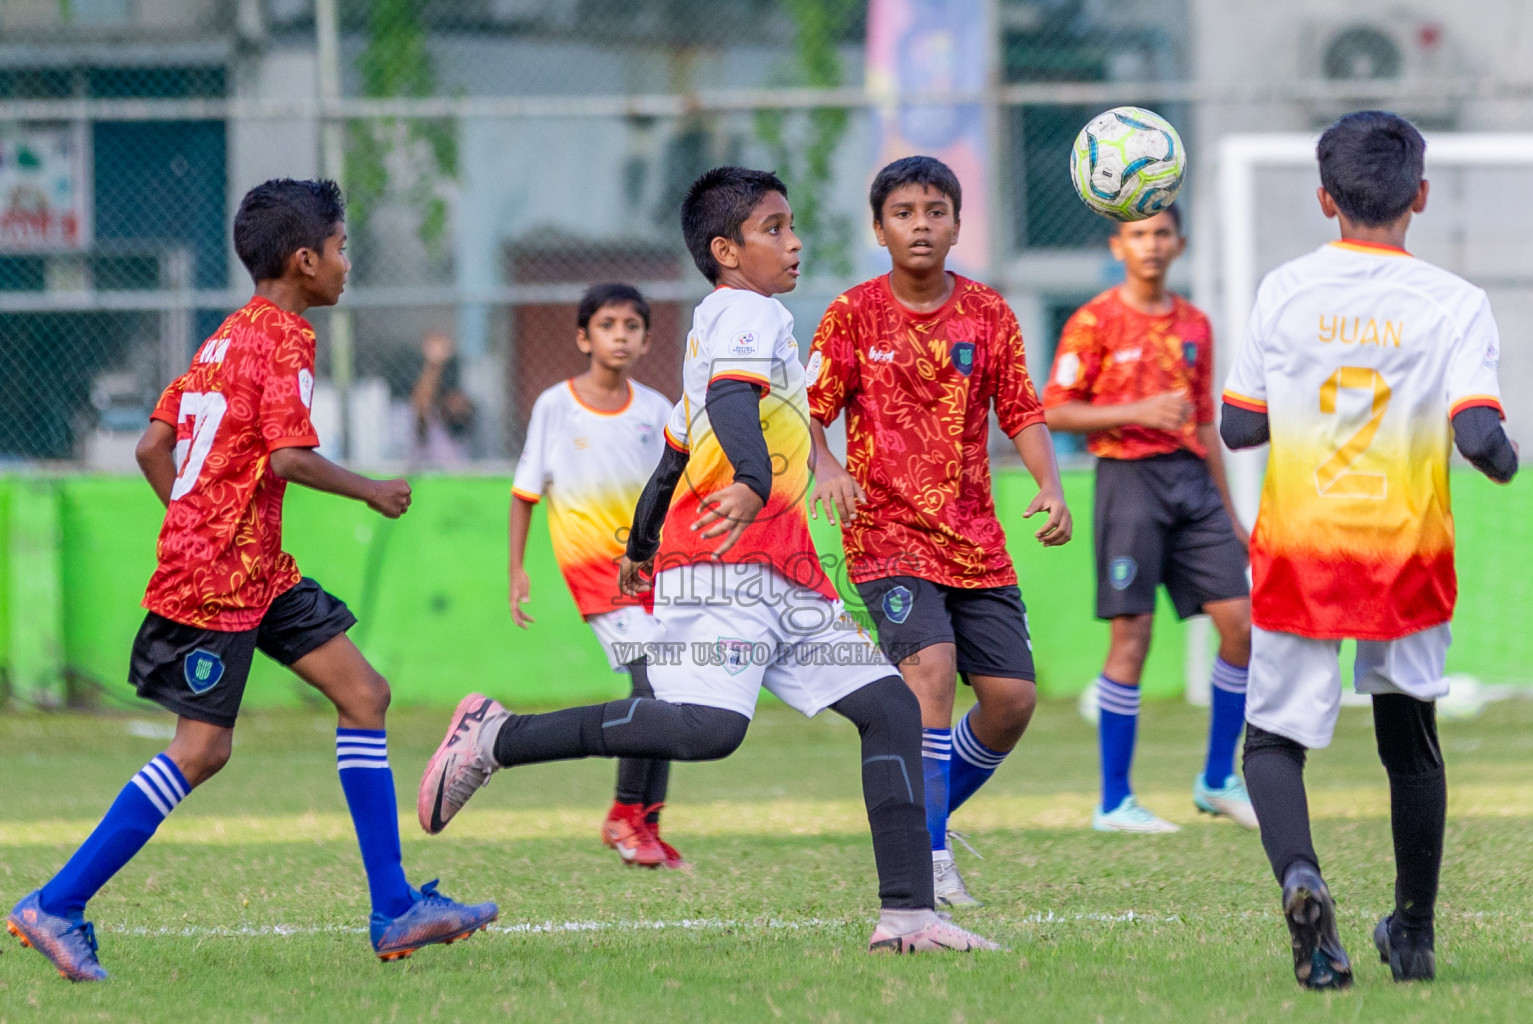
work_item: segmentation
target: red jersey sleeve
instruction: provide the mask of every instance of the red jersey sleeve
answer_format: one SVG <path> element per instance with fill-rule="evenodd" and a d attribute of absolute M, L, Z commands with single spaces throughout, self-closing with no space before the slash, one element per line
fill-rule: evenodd
<path fill-rule="evenodd" d="M 852 332 L 854 312 L 850 296 L 844 293 L 832 303 L 822 318 L 813 339 L 806 369 L 807 388 L 811 415 L 824 426 L 833 422 L 841 412 L 850 396 L 860 389 L 860 378 Z"/>
<path fill-rule="evenodd" d="M 175 428 L 179 427 L 181 395 L 181 379 L 178 378 L 166 387 L 149 416 L 150 420 L 158 420 L 166 423 Z"/>
<path fill-rule="evenodd" d="M 1081 307 L 1069 318 L 1061 334 L 1052 370 L 1044 392 L 1043 403 L 1046 408 L 1053 408 L 1072 402 L 1092 402 L 1094 386 L 1102 365 L 1103 349 L 1098 336 L 1098 315 L 1088 307 Z"/>
<path fill-rule="evenodd" d="M 1195 418 L 1197 424 L 1202 425 L 1215 423 L 1215 412 L 1213 396 L 1213 369 L 1214 347 L 1212 329 L 1206 317 L 1198 315 L 1203 330 L 1193 374 Z"/>
<path fill-rule="evenodd" d="M 1009 307 L 1003 305 L 996 338 L 999 367 L 995 405 L 998 421 L 1007 436 L 1012 437 L 1027 427 L 1044 421 L 1043 408 L 1026 367 L 1025 346 L 1018 321 Z"/>
<path fill-rule="evenodd" d="M 291 328 L 284 331 L 274 344 L 261 402 L 259 430 L 269 452 L 286 447 L 318 447 L 319 439 L 310 419 L 314 382 L 315 337 L 308 328 Z"/>

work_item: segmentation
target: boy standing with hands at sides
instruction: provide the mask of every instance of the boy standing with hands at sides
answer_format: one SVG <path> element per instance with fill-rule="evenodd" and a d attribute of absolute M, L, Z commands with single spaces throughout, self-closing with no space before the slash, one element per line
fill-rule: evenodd
<path fill-rule="evenodd" d="M 648 350 L 650 309 L 642 294 L 630 285 L 613 283 L 593 286 L 583 295 L 577 310 L 576 346 L 591 359 L 588 371 L 546 389 L 534 404 L 523 450 L 516 471 L 509 517 L 510 607 L 514 622 L 524 630 L 534 621 L 522 607 L 530 598 L 530 583 L 523 563 L 533 507 L 547 496 L 549 529 L 555 555 L 578 610 L 598 637 L 613 671 L 630 674 L 633 696 L 651 697 L 643 646 L 655 640 L 652 617 L 640 601 L 619 592 L 616 569 L 636 503 L 664 447 L 664 430 L 673 405 L 662 394 L 631 379 L 631 367 Z M 668 784 L 669 762 L 625 757 L 618 762 L 614 804 L 602 826 L 602 840 L 628 864 L 645 867 L 684 868 L 679 852 L 659 838 L 659 819 Z"/>
<path fill-rule="evenodd" d="M 1140 682 L 1150 643 L 1157 588 L 1164 584 L 1180 618 L 1208 613 L 1221 639 L 1212 674 L 1212 705 L 1205 767 L 1193 783 L 1193 802 L 1201 812 L 1227 816 L 1246 828 L 1256 828 L 1256 816 L 1232 761 L 1244 720 L 1250 641 L 1250 613 L 1245 532 L 1234 513 L 1214 420 L 1212 331 L 1205 314 L 1165 287 L 1169 268 L 1186 246 L 1176 205 L 1149 218 L 1120 225 L 1108 244 L 1125 269 L 1125 281 L 1081 306 L 1065 325 L 1043 401 L 1053 430 L 1087 434 L 1089 451 L 1097 457 L 1094 526 L 1098 617 L 1110 621 L 1110 644 L 1105 666 L 1096 683 L 1102 798 L 1092 817 L 1097 831 L 1161 833 L 1180 829 L 1136 802 L 1130 783 L 1140 701 Z"/>
<path fill-rule="evenodd" d="M 1043 412 L 1025 366 L 1025 350 L 1016 318 L 998 292 L 945 270 L 945 259 L 958 238 L 961 188 L 951 169 L 934 158 L 915 155 L 882 168 L 870 189 L 873 224 L 879 243 L 890 250 L 892 271 L 844 293 L 828 308 L 815 335 L 807 369 L 816 480 L 810 504 L 822 503 L 832 524 L 840 515 L 849 572 L 878 628 L 880 645 L 920 701 L 928 836 L 936 900 L 947 906 L 973 904 L 948 847 L 948 817 L 988 780 L 1025 732 L 1037 699 L 1026 613 L 992 497 L 987 440 L 991 405 L 1040 489 L 1023 516 L 1048 515 L 1035 537 L 1046 547 L 1065 544 L 1072 529 Z M 824 427 L 846 410 L 848 465 L 843 468 L 826 446 Z M 977 704 L 951 728 L 958 677 L 974 689 Z"/>
<path fill-rule="evenodd" d="M 340 778 L 360 846 L 372 901 L 370 935 L 374 951 L 384 961 L 406 957 L 424 945 L 464 939 L 496 918 L 496 904 L 462 905 L 438 893 L 434 881 L 415 890 L 402 873 L 395 794 L 384 729 L 390 688 L 345 634 L 356 621 L 344 603 L 302 574 L 281 546 L 282 500 L 288 481 L 364 502 L 386 518 L 399 518 L 411 504 L 406 480 L 374 480 L 354 474 L 320 456 L 309 411 L 314 385 L 315 335 L 302 312 L 338 302 L 348 274 L 343 199 L 334 181 L 267 181 L 245 195 L 234 220 L 234 248 L 255 281 L 256 294 L 200 347 L 189 370 L 166 388 L 137 447 L 138 464 L 167 511 L 158 542 L 158 563 L 143 603 L 148 612 L 132 648 L 129 675 L 139 694 L 178 715 L 172 743 L 130 780 L 87 840 L 51 880 L 19 901 L 6 920 L 10 932 L 43 954 L 70 981 L 103 980 L 93 926 L 83 918 L 87 901 L 139 852 L 174 808 L 229 760 L 235 723 L 255 650 L 287 666 L 337 708 L 336 753 Z"/>
<path fill-rule="evenodd" d="M 1396 867 L 1393 911 L 1378 922 L 1371 938 L 1397 982 L 1435 977 L 1435 912 L 1446 817 L 1446 781 L 1434 703 L 1449 692 L 1444 670 L 1457 587 L 1448 464 L 1454 443 L 1473 467 L 1500 484 L 1513 479 L 1519 454 L 1501 426 L 1498 329 L 1484 290 L 1405 251 L 1409 222 L 1427 207 L 1423 137 L 1409 121 L 1388 112 L 1364 111 L 1341 117 L 1317 142 L 1320 210 L 1338 221 L 1340 239 L 1275 269 L 1263 280 L 1223 400 L 1222 437 L 1234 450 L 1271 442 L 1258 519 L 1251 539 L 1253 632 L 1244 763 L 1266 853 L 1280 886 L 1297 982 L 1307 989 L 1345 988 L 1352 983 L 1351 964 L 1337 934 L 1334 907 L 1311 837 L 1303 773 L 1307 749 L 1329 746 L 1340 706 L 1340 640 L 1357 639 L 1353 688 L 1371 695 L 1376 746 L 1390 783 L 1390 816 Z"/>
<path fill-rule="evenodd" d="M 869 952 L 970 951 L 999 947 L 940 918 L 935 909 L 919 791 L 920 713 L 916 698 L 845 612 L 814 548 L 802 502 L 810 482 L 805 376 L 787 309 L 773 297 L 796 287 L 801 253 L 784 184 L 770 172 L 720 166 L 691 185 L 680 212 L 684 238 L 697 267 L 715 288 L 695 310 L 683 363 L 683 394 L 666 429 L 667 450 L 639 499 L 621 568 L 622 587 L 629 595 L 652 590 L 661 642 L 685 652 L 684 661 L 652 664 L 649 675 L 654 695 L 534 715 L 513 714 L 480 693 L 463 699 L 422 779 L 417 812 L 426 831 L 439 833 L 495 771 L 517 765 L 591 756 L 708 760 L 729 756 L 743 741 L 762 686 L 810 717 L 827 707 L 856 725 L 861 739 L 860 771 L 882 907 L 868 945 Z"/>

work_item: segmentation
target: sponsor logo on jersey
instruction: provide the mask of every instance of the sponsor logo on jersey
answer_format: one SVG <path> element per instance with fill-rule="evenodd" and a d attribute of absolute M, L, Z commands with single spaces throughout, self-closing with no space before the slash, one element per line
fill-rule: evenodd
<path fill-rule="evenodd" d="M 196 363 L 207 363 L 220 364 L 225 360 L 230 342 L 230 337 L 210 339 L 202 348 L 195 359 Z"/>
<path fill-rule="evenodd" d="M 1079 378 L 1080 362 L 1078 355 L 1072 352 L 1067 352 L 1059 357 L 1055 372 L 1055 381 L 1062 387 L 1073 387 Z"/>
<path fill-rule="evenodd" d="M 1113 589 L 1119 591 L 1125 590 L 1133 581 L 1137 574 L 1137 563 L 1133 557 L 1123 556 L 1110 560 L 1108 572 L 1109 582 Z"/>
<path fill-rule="evenodd" d="M 817 380 L 823 365 L 822 353 L 817 351 L 812 353 L 805 367 L 805 386 L 812 386 Z"/>
<path fill-rule="evenodd" d="M 889 621 L 896 624 L 904 624 L 913 609 L 914 595 L 905 585 L 897 585 L 884 593 L 882 601 L 883 610 Z"/>
<path fill-rule="evenodd" d="M 894 360 L 894 353 L 892 349 L 870 349 L 867 354 L 868 360 L 875 363 L 892 363 Z"/>
<path fill-rule="evenodd" d="M 200 695 L 213 688 L 221 679 L 225 670 L 224 664 L 217 654 L 198 648 L 186 656 L 183 663 L 184 677 L 193 692 Z"/>
<path fill-rule="evenodd" d="M 307 368 L 301 368 L 297 375 L 300 399 L 305 408 L 312 408 L 312 401 L 315 382 L 313 375 Z"/>
<path fill-rule="evenodd" d="M 739 356 L 748 356 L 756 354 L 759 340 L 759 336 L 753 331 L 746 331 L 735 336 L 731 343 L 730 350 L 731 354 Z"/>
<path fill-rule="evenodd" d="M 1113 363 L 1123 363 L 1140 360 L 1142 353 L 1142 348 L 1136 347 L 1116 351 L 1113 355 Z"/>
<path fill-rule="evenodd" d="M 962 376 L 967 377 L 972 371 L 974 366 L 975 346 L 974 342 L 959 342 L 952 345 L 951 350 L 951 356 L 954 367 Z"/>
<path fill-rule="evenodd" d="M 1182 343 L 1182 353 L 1184 360 L 1190 368 L 1196 365 L 1198 353 L 1198 344 L 1194 341 L 1184 341 Z"/>

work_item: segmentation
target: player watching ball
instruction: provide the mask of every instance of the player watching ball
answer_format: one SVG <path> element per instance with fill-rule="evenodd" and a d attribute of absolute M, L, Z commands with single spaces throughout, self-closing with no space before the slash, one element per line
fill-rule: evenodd
<path fill-rule="evenodd" d="M 993 501 L 988 451 L 989 416 L 992 406 L 1039 488 L 1023 515 L 1047 514 L 1035 537 L 1046 546 L 1065 544 L 1073 530 L 1041 405 L 1026 370 L 1024 344 L 1016 318 L 998 292 L 946 270 L 946 257 L 960 235 L 961 188 L 951 169 L 933 157 L 913 156 L 892 162 L 876 175 L 870 194 L 874 232 L 891 257 L 892 270 L 837 297 L 824 315 L 814 338 L 808 368 L 816 480 L 809 506 L 842 526 L 849 573 L 877 626 L 880 645 L 920 700 L 926 815 L 936 899 L 945 906 L 976 904 L 956 867 L 948 840 L 948 818 L 989 779 L 1024 734 L 1036 704 L 1035 674 L 1026 613 Z M 845 409 L 847 416 L 847 467 L 829 450 L 823 430 Z M 951 728 L 958 678 L 972 687 L 977 703 Z"/>
<path fill-rule="evenodd" d="M 630 285 L 614 283 L 592 286 L 581 299 L 577 311 L 576 345 L 591 359 L 588 371 L 546 389 L 533 405 L 526 440 L 515 474 L 509 518 L 510 606 L 514 622 L 524 630 L 534 621 L 522 607 L 531 597 L 524 559 L 533 506 L 547 495 L 549 529 L 556 558 L 579 611 L 596 634 L 613 671 L 629 673 L 633 696 L 652 697 L 642 650 L 655 640 L 652 618 L 640 601 L 619 592 L 616 570 L 635 504 L 659 458 L 672 405 L 662 394 L 630 379 L 632 366 L 649 348 L 650 307 L 640 292 Z M 684 868 L 680 853 L 659 837 L 659 819 L 669 780 L 669 762 L 625 757 L 618 762 L 614 803 L 602 825 L 602 838 L 628 865 Z"/>
<path fill-rule="evenodd" d="M 334 181 L 267 181 L 246 194 L 233 221 L 234 248 L 255 282 L 255 296 L 199 347 L 189 370 L 166 388 L 137 447 L 137 462 L 167 511 L 157 546 L 158 563 L 143 603 L 148 612 L 133 645 L 129 675 L 138 693 L 179 716 L 171 745 L 132 777 L 88 839 L 51 880 L 22 899 L 7 917 L 7 929 L 46 956 L 64 977 L 77 981 L 104 979 L 92 923 L 83 919 L 87 901 L 143 847 L 174 808 L 228 762 L 239 708 L 255 650 L 290 668 L 337 708 L 336 763 L 361 850 L 372 901 L 370 938 L 381 959 L 404 958 L 422 946 L 465 938 L 496 919 L 496 904 L 462 905 L 437 892 L 433 881 L 415 890 L 403 874 L 395 794 L 384 729 L 390 688 L 345 634 L 356 621 L 346 605 L 301 573 L 281 547 L 282 503 L 287 482 L 362 501 L 387 518 L 399 518 L 411 505 L 406 480 L 370 480 L 320 457 L 311 415 L 316 337 L 302 312 L 338 302 L 349 271 L 343 201 Z"/>
<path fill-rule="evenodd" d="M 1086 434 L 1096 465 L 1094 532 L 1097 581 L 1096 615 L 1110 622 L 1110 647 L 1097 689 L 1102 798 L 1092 817 L 1098 831 L 1153 833 L 1179 830 L 1137 802 L 1130 781 L 1140 703 L 1140 682 L 1151 639 L 1157 589 L 1164 584 L 1179 618 L 1208 613 L 1219 633 L 1219 651 L 1212 671 L 1212 706 L 1205 767 L 1193 783 L 1193 802 L 1201 812 L 1227 816 L 1249 829 L 1258 824 L 1234 764 L 1234 753 L 1243 727 L 1251 628 L 1245 535 L 1231 502 L 1214 420 L 1212 331 L 1204 314 L 1165 286 L 1169 268 L 1186 247 L 1178 208 L 1174 205 L 1148 218 L 1119 224 L 1109 243 L 1113 256 L 1124 265 L 1125 281 L 1082 306 L 1065 325 L 1044 396 L 1048 424 L 1054 430 Z"/>
<path fill-rule="evenodd" d="M 1376 744 L 1389 779 L 1395 861 L 1394 910 L 1377 923 L 1372 939 L 1397 982 L 1435 977 L 1434 919 L 1446 815 L 1446 780 L 1433 703 L 1447 693 L 1444 669 L 1456 592 L 1448 460 L 1454 443 L 1473 466 L 1496 482 L 1509 482 L 1518 468 L 1517 450 L 1502 428 L 1498 376 L 1500 338 L 1485 291 L 1409 254 L 1404 247 L 1412 217 L 1426 210 L 1425 142 L 1414 126 L 1395 114 L 1366 110 L 1340 118 L 1318 140 L 1319 207 L 1339 224 L 1340 239 L 1281 266 L 1264 279 L 1224 395 L 1221 435 L 1232 449 L 1271 444 L 1258 519 L 1251 540 L 1253 627 L 1244 765 L 1266 852 L 1279 883 L 1299 984 L 1315 990 L 1350 986 L 1353 971 L 1337 931 L 1334 908 L 1311 837 L 1303 775 L 1306 750 L 1330 745 L 1340 705 L 1339 647 L 1343 638 L 1357 640 L 1354 688 L 1371 695 Z"/>
<path fill-rule="evenodd" d="M 763 686 L 808 716 L 828 707 L 857 725 L 861 739 L 860 769 L 883 907 L 868 950 L 900 952 L 993 949 L 997 946 L 937 916 L 919 791 L 920 711 L 916 698 L 848 616 L 820 565 L 802 505 L 810 482 L 805 375 L 787 310 L 773 296 L 796 287 L 801 253 L 784 184 L 771 173 L 722 166 L 694 181 L 682 206 L 683 235 L 695 264 L 715 288 L 697 307 L 683 362 L 684 393 L 666 429 L 667 450 L 639 499 L 621 568 L 622 589 L 631 594 L 652 590 L 656 623 L 666 641 L 686 652 L 680 664 L 654 663 L 648 674 L 654 695 L 535 715 L 514 715 L 489 698 L 473 693 L 462 701 L 422 780 L 417 811 L 427 832 L 440 832 L 494 771 L 518 765 L 589 756 L 706 760 L 726 757 L 742 743 Z"/>

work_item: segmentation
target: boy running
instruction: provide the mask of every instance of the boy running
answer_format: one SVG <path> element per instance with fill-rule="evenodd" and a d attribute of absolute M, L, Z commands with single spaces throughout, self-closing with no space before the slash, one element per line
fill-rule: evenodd
<path fill-rule="evenodd" d="M 954 864 L 948 841 L 948 818 L 988 780 L 1021 738 L 1036 706 L 1036 688 L 1027 617 L 993 501 L 987 443 L 991 407 L 1040 488 L 1023 515 L 1047 512 L 1048 520 L 1035 536 L 1047 547 L 1066 543 L 1072 529 L 1043 412 L 1025 366 L 1024 345 L 1016 319 L 998 292 L 945 270 L 945 257 L 958 238 L 961 191 L 954 172 L 935 158 L 916 156 L 895 161 L 878 172 L 870 191 L 874 233 L 891 254 L 892 272 L 857 286 L 831 303 L 816 333 L 808 366 L 816 474 L 811 511 L 821 502 L 832 524 L 840 514 L 849 572 L 877 626 L 880 645 L 920 700 L 926 816 L 936 899 L 946 906 L 975 904 Z M 844 469 L 826 446 L 824 431 L 846 409 L 848 464 Z M 953 730 L 952 715 L 959 676 L 974 689 L 977 702 Z"/>
<path fill-rule="evenodd" d="M 1372 939 L 1397 982 L 1435 976 L 1434 917 L 1446 813 L 1445 767 L 1436 731 L 1434 702 L 1448 693 L 1444 668 L 1456 591 L 1448 460 L 1453 443 L 1486 476 L 1505 484 L 1518 470 L 1517 450 L 1502 428 L 1498 378 L 1499 334 L 1486 294 L 1459 277 L 1408 255 L 1403 245 L 1413 215 L 1425 210 L 1424 140 L 1412 124 L 1392 113 L 1368 111 L 1346 115 L 1321 136 L 1318 147 L 1320 209 L 1339 222 L 1341 239 L 1273 270 L 1261 284 L 1243 344 L 1224 392 L 1222 436 L 1232 449 L 1271 443 L 1259 515 L 1251 541 L 1253 633 L 1244 760 L 1265 849 L 1280 885 L 1298 982 L 1308 989 L 1350 986 L 1352 968 L 1337 934 L 1333 904 L 1311 839 L 1303 774 L 1306 750 L 1330 745 L 1340 702 L 1339 646 L 1343 638 L 1357 639 L 1354 688 L 1371 695 L 1376 746 L 1389 778 L 1396 871 L 1394 911 L 1378 922 Z"/>
<path fill-rule="evenodd" d="M 667 450 L 639 499 L 620 572 L 625 593 L 651 592 L 662 644 L 675 644 L 684 658 L 657 660 L 648 673 L 656 698 L 638 697 L 539 715 L 515 715 L 478 693 L 464 698 L 422 780 L 417 813 L 427 832 L 439 833 L 495 770 L 516 765 L 591 756 L 708 760 L 730 755 L 743 740 L 762 686 L 808 716 L 828 707 L 856 724 L 862 740 L 861 773 L 883 908 L 869 943 L 869 951 L 975 950 L 999 948 L 935 914 L 917 771 L 920 746 L 919 707 L 910 691 L 846 615 L 812 545 L 802 501 L 809 488 L 806 382 L 787 310 L 771 296 L 794 289 L 801 257 L 784 184 L 768 172 L 721 166 L 694 181 L 682 206 L 682 231 L 695 263 L 716 289 L 697 306 L 683 364 L 684 393 L 666 429 Z"/>
<path fill-rule="evenodd" d="M 619 592 L 616 571 L 633 508 L 659 458 L 671 404 L 662 394 L 630 379 L 631 367 L 649 347 L 650 307 L 638 290 L 626 284 L 604 284 L 590 287 L 578 305 L 576 344 L 591 360 L 588 371 L 543 391 L 533 406 L 526 442 L 516 469 L 509 519 L 510 603 L 512 618 L 523 630 L 534 621 L 522 607 L 531 597 L 524 559 L 533 507 L 546 495 L 549 500 L 549 528 L 555 554 L 578 609 L 600 641 L 613 671 L 630 674 L 633 696 L 651 697 L 643 651 L 655 639 L 651 616 L 638 601 Z M 647 867 L 684 868 L 679 852 L 659 838 L 659 818 L 668 785 L 669 763 L 663 760 L 619 759 L 614 803 L 601 828 L 602 840 L 628 864 Z"/>
<path fill-rule="evenodd" d="M 1121 225 L 1109 242 L 1113 256 L 1125 266 L 1125 281 L 1080 308 L 1065 325 L 1043 400 L 1051 429 L 1087 435 L 1089 451 L 1097 457 L 1094 526 L 1098 617 L 1111 623 L 1109 652 L 1097 688 L 1102 798 L 1092 817 L 1098 831 L 1153 833 L 1179 830 L 1136 802 L 1130 782 L 1140 702 L 1139 683 L 1150 643 L 1157 587 L 1164 584 L 1180 619 L 1206 612 L 1219 632 L 1220 644 L 1212 675 L 1212 706 L 1205 767 L 1192 784 L 1195 807 L 1254 829 L 1257 821 L 1232 761 L 1243 724 L 1250 637 L 1250 606 L 1246 572 L 1246 536 L 1233 510 L 1214 422 L 1212 331 L 1205 314 L 1165 288 L 1168 269 L 1185 248 L 1179 209 L 1174 205 L 1153 217 Z"/>
<path fill-rule="evenodd" d="M 138 463 L 167 511 L 158 544 L 158 565 L 143 603 L 149 611 L 133 645 L 129 675 L 139 694 L 179 716 L 172 744 L 131 779 L 90 837 L 51 880 L 19 901 L 7 919 L 7 930 L 43 954 L 71 981 L 104 980 L 92 924 L 83 918 L 87 901 L 142 848 L 173 809 L 227 762 L 242 694 L 256 649 L 288 667 L 332 701 L 340 715 L 335 744 L 339 773 L 361 849 L 372 901 L 370 935 L 374 951 L 384 961 L 405 957 L 424 945 L 463 939 L 496 919 L 495 903 L 464 906 L 436 892 L 434 881 L 415 890 L 403 874 L 394 787 L 387 756 L 384 719 L 390 687 L 344 634 L 356 621 L 345 604 L 299 573 L 293 558 L 281 549 L 282 501 L 287 481 L 362 501 L 387 518 L 399 518 L 410 505 L 410 487 L 404 479 L 377 481 L 356 475 L 320 457 L 309 410 L 314 384 L 315 334 L 301 314 L 309 307 L 335 305 L 348 277 L 343 199 L 334 181 L 270 180 L 245 194 L 234 221 L 234 248 L 257 285 L 254 299 L 227 319 L 197 352 L 188 371 L 166 388 L 137 447 Z"/>

